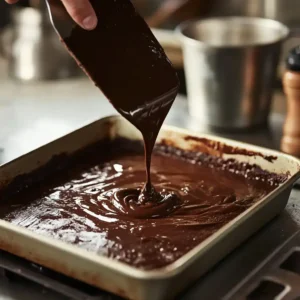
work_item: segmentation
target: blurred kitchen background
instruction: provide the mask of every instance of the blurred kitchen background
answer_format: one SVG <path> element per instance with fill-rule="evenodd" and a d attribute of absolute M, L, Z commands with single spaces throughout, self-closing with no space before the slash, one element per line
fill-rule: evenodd
<path fill-rule="evenodd" d="M 44 3 L 37 0 L 21 0 L 18 4 L 11 6 L 0 0 L 0 123 L 2 132 L 0 136 L 0 144 L 3 148 L 2 162 L 9 160 L 46 142 L 93 120 L 114 112 L 110 105 L 93 85 L 85 77 L 60 43 L 51 26 Z M 291 48 L 300 44 L 300 6 L 297 0 L 164 0 L 133 0 L 136 7 L 146 20 L 163 46 L 178 72 L 181 82 L 180 96 L 168 118 L 167 123 L 202 131 L 213 130 L 202 125 L 201 121 L 189 116 L 187 106 L 186 85 L 182 47 L 174 30 L 182 21 L 212 17 L 228 16 L 261 17 L 277 20 L 288 26 L 290 30 L 290 35 L 284 43 L 276 78 L 272 87 L 274 91 L 270 119 L 271 125 L 262 124 L 261 128 L 255 129 L 255 134 L 224 134 L 227 136 L 279 149 L 281 130 L 286 111 L 286 100 L 282 92 L 282 75 L 285 68 L 285 59 Z M 267 131 L 269 138 L 260 138 Z"/>

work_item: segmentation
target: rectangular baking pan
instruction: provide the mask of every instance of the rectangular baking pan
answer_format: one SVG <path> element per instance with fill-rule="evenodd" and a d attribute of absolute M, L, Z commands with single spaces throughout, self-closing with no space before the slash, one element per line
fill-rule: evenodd
<path fill-rule="evenodd" d="M 165 126 L 161 131 L 158 141 L 163 141 L 183 149 L 192 149 L 218 156 L 222 156 L 224 159 L 233 158 L 240 162 L 244 162 L 258 165 L 263 169 L 280 174 L 284 173 L 288 174 L 288 180 L 210 237 L 172 264 L 162 269 L 147 271 L 140 270 L 120 262 L 91 253 L 78 247 L 37 234 L 25 228 L 22 228 L 0 219 L 0 249 L 4 250 L 74 278 L 129 299 L 138 300 L 162 300 L 173 299 L 176 295 L 202 275 L 266 223 L 282 211 L 286 206 L 293 184 L 299 177 L 300 164 L 297 159 L 282 153 L 221 138 L 200 134 L 196 134 L 176 128 Z M 132 139 L 141 139 L 141 134 L 119 115 L 99 120 L 0 167 L 0 186 L 4 187 L 19 175 L 29 173 L 46 164 L 55 155 L 64 154 L 71 154 L 102 139 L 122 137 Z"/>

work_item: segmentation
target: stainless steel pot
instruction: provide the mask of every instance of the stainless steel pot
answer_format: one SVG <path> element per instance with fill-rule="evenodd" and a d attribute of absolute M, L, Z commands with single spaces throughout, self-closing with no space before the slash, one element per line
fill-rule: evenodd
<path fill-rule="evenodd" d="M 179 26 L 178 31 L 183 47 L 184 61 L 188 95 L 189 112 L 192 116 L 197 118 L 202 124 L 228 130 L 237 129 L 242 129 L 266 124 L 268 119 L 277 67 L 280 55 L 281 42 L 288 36 L 289 31 L 287 27 L 281 23 L 270 19 L 242 17 L 217 17 L 185 22 Z"/>
<path fill-rule="evenodd" d="M 6 30 L 2 37 L 2 54 L 8 61 L 8 68 L 9 74 L 12 78 L 25 81 L 40 80 L 49 80 L 67 78 L 81 74 L 79 68 L 60 42 L 44 11 L 43 7 L 39 8 L 23 8 L 15 10 L 13 14 L 13 22 L 11 27 Z"/>
<path fill-rule="evenodd" d="M 212 5 L 209 14 L 211 16 L 237 16 L 260 17 L 276 20 L 288 26 L 290 30 L 290 35 L 283 45 L 279 68 L 278 69 L 278 76 L 280 79 L 285 68 L 284 60 L 287 56 L 290 49 L 300 44 L 300 4 L 299 0 L 225 0 L 212 0 Z"/>

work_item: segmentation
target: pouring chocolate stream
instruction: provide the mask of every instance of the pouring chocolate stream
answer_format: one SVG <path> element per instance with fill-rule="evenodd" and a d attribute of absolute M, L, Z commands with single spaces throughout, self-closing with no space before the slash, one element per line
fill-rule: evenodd
<path fill-rule="evenodd" d="M 158 204 L 174 203 L 178 200 L 176 195 L 171 193 L 164 195 L 157 193 L 151 183 L 150 168 L 152 151 L 160 129 L 178 93 L 179 83 L 176 73 L 158 41 L 156 39 L 144 20 L 138 14 L 129 0 L 90 0 L 99 20 L 97 27 L 92 31 L 85 31 L 73 22 L 59 1 L 55 0 L 48 0 L 48 6 L 53 25 L 65 45 L 85 72 L 103 92 L 118 112 L 140 130 L 143 136 L 145 153 L 146 169 L 146 182 L 142 192 L 138 195 L 135 190 L 127 189 L 118 191 L 114 198 L 127 198 L 140 204 L 150 202 Z"/>

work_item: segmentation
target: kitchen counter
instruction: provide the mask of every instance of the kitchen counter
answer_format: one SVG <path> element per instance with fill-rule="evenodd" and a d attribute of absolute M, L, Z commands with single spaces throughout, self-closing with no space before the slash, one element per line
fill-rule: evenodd
<path fill-rule="evenodd" d="M 5 64 L 0 61 L 0 146 L 2 150 L 0 154 L 0 162 L 4 163 L 97 119 L 108 115 L 115 114 L 115 111 L 96 87 L 86 79 L 82 78 L 57 82 L 31 83 L 26 84 L 9 81 L 5 75 Z M 248 274 L 278 246 L 300 228 L 300 192 L 294 188 L 287 208 L 283 213 L 231 254 L 204 277 L 185 294 L 181 299 L 196 299 L 215 300 L 220 299 L 242 279 Z M 228 134 L 224 136 L 272 148 L 278 149 L 280 141 L 283 121 L 284 98 L 277 92 L 273 113 L 270 119 L 270 126 L 259 131 L 248 133 Z M 21 300 L 54 299 L 59 300 L 64 298 L 46 290 L 29 284 L 24 285 L 3 280 L 0 273 L 0 300 Z M 204 128 L 195 120 L 188 117 L 187 113 L 186 100 L 183 96 L 179 96 L 165 123 L 204 132 L 209 132 L 209 128 Z"/>

